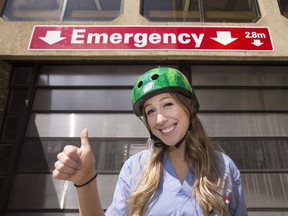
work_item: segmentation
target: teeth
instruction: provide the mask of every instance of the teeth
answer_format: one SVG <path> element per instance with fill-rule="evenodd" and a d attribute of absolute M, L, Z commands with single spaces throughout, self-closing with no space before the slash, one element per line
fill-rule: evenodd
<path fill-rule="evenodd" d="M 176 126 L 172 126 L 168 127 L 164 129 L 162 129 L 163 134 L 164 133 L 168 133 L 174 129 L 175 127 Z"/>

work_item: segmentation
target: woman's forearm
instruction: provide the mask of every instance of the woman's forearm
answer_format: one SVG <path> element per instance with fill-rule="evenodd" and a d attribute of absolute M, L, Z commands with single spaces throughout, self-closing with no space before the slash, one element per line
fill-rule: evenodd
<path fill-rule="evenodd" d="M 92 182 L 82 187 L 77 187 L 76 189 L 77 191 L 79 208 L 80 216 L 104 216 L 104 212 L 102 207 L 101 204 L 98 191 L 97 185 L 97 181 L 95 178 Z"/>

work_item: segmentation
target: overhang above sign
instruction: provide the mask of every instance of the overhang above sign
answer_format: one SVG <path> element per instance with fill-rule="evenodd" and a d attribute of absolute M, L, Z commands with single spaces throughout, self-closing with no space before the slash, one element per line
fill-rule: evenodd
<path fill-rule="evenodd" d="M 28 49 L 31 50 L 165 50 L 220 51 L 273 51 L 273 45 L 270 33 L 268 27 L 227 27 L 173 26 L 83 26 L 72 25 L 48 26 L 40 25 L 34 27 L 31 37 Z"/>

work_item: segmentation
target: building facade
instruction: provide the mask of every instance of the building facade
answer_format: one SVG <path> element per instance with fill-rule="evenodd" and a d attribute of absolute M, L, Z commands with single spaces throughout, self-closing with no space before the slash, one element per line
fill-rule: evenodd
<path fill-rule="evenodd" d="M 97 159 L 98 183 L 102 205 L 105 210 L 111 201 L 118 174 L 125 160 L 135 153 L 145 148 L 148 133 L 141 121 L 133 115 L 131 103 L 131 89 L 138 76 L 149 69 L 160 66 L 168 66 L 178 68 L 186 75 L 194 87 L 200 103 L 199 116 L 212 140 L 218 143 L 235 162 L 241 171 L 245 198 L 250 216 L 267 215 L 281 216 L 288 215 L 288 116 L 288 43 L 286 37 L 288 33 L 288 0 L 167 0 L 94 0 L 77 1 L 57 0 L 42 1 L 30 0 L 7 0 L 0 2 L 0 85 L 0 215 L 15 216 L 67 216 L 78 215 L 77 197 L 73 184 L 53 179 L 51 174 L 58 153 L 68 144 L 79 146 L 79 136 L 82 128 L 88 128 L 91 144 Z M 90 28 L 112 33 L 105 35 L 89 33 Z M 206 43 L 208 33 L 215 33 L 213 42 Z M 72 30 L 70 44 L 65 40 Z M 242 41 L 238 36 L 244 31 Z M 188 34 L 189 28 L 196 32 Z"/>

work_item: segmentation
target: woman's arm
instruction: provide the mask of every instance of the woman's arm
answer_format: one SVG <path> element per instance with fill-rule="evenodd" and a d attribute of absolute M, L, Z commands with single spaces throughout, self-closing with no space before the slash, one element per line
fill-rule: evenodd
<path fill-rule="evenodd" d="M 83 129 L 81 133 L 81 147 L 79 148 L 70 145 L 66 146 L 62 152 L 57 155 L 58 160 L 55 164 L 55 168 L 52 174 L 56 179 L 67 180 L 73 182 L 76 186 L 77 193 L 78 197 L 79 209 L 81 216 L 100 216 L 104 215 L 99 196 L 97 186 L 97 181 L 95 177 L 96 173 L 95 166 L 95 158 L 88 139 L 88 129 Z M 94 179 L 91 181 L 89 180 Z M 85 183 L 90 182 L 87 184 Z"/>
<path fill-rule="evenodd" d="M 97 179 L 94 179 L 93 181 L 86 185 L 82 187 L 77 187 L 77 191 L 79 207 L 80 215 L 83 216 L 104 216 L 104 211 L 103 213 L 102 207 L 100 201 L 97 184 Z"/>

